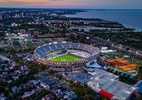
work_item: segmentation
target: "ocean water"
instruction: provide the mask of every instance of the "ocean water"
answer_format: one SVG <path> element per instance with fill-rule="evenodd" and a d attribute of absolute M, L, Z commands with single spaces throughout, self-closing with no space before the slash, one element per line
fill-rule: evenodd
<path fill-rule="evenodd" d="M 106 20 L 118 22 L 122 24 L 126 27 L 128 28 L 132 28 L 137 29 L 134 31 L 142 31 L 142 9 L 109 9 L 101 10 L 98 9 L 94 10 L 87 10 L 87 12 L 82 12 L 75 14 L 68 14 L 64 16 L 71 17 L 75 17 L 90 18 L 98 18 Z"/>

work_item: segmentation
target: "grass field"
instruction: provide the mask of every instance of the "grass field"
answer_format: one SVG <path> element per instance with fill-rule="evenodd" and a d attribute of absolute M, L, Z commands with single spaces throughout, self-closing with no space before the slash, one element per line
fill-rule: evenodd
<path fill-rule="evenodd" d="M 56 62 L 71 62 L 77 60 L 79 60 L 81 57 L 82 59 L 82 57 L 71 54 L 64 54 L 66 55 L 62 55 L 58 57 L 50 59 L 51 61 Z"/>
<path fill-rule="evenodd" d="M 31 43 L 27 43 L 26 46 L 30 49 L 35 49 L 35 46 Z"/>

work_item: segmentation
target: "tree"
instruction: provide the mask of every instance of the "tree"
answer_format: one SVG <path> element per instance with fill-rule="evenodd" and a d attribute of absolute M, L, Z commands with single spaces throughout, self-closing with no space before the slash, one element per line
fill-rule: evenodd
<path fill-rule="evenodd" d="M 73 84 L 73 81 L 71 80 L 67 80 L 65 81 L 71 84 Z"/>
<path fill-rule="evenodd" d="M 62 79 L 62 76 L 58 74 L 57 74 L 54 76 L 60 80 Z"/>
<path fill-rule="evenodd" d="M 136 99 L 137 100 L 142 100 L 142 95 Z"/>
<path fill-rule="evenodd" d="M 68 39 L 72 40 L 73 42 L 75 38 L 75 34 L 69 34 Z"/>
<path fill-rule="evenodd" d="M 50 92 L 44 89 L 36 96 L 36 100 L 41 100 L 42 97 L 50 93 Z"/>
<path fill-rule="evenodd" d="M 34 77 L 36 76 L 33 75 L 29 76 L 30 81 L 31 80 L 34 80 L 36 78 Z"/>
<path fill-rule="evenodd" d="M 89 94 L 85 95 L 85 100 L 94 100 L 94 96 Z"/>
<path fill-rule="evenodd" d="M 4 84 L 3 83 L 0 79 L 0 85 Z"/>
<path fill-rule="evenodd" d="M 83 88 L 75 87 L 73 87 L 72 90 L 73 91 L 78 95 L 80 96 L 85 95 L 84 90 L 83 92 Z"/>
<path fill-rule="evenodd" d="M 20 65 L 24 65 L 24 61 L 20 59 L 19 62 Z"/>
<path fill-rule="evenodd" d="M 138 70 L 139 78 L 142 79 L 142 67 L 140 66 Z"/>
<path fill-rule="evenodd" d="M 47 71 L 50 73 L 48 74 L 54 74 L 55 72 L 55 71 L 51 69 L 52 70 Z"/>
<path fill-rule="evenodd" d="M 21 75 L 20 74 L 19 79 L 21 79 L 26 75 Z"/>
<path fill-rule="evenodd" d="M 29 80 L 29 76 L 24 76 L 22 79 L 22 83 L 24 83 L 28 81 Z"/>
<path fill-rule="evenodd" d="M 108 99 L 102 96 L 97 99 L 102 100 L 106 100 Z"/>
<path fill-rule="evenodd" d="M 47 67 L 44 65 L 40 64 L 40 67 L 43 72 Z"/>
<path fill-rule="evenodd" d="M 0 93 L 5 91 L 4 87 L 0 85 Z"/>

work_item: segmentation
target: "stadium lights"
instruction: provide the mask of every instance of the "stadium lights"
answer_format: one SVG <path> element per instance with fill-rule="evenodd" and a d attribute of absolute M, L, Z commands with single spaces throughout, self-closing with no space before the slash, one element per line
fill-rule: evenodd
<path fill-rule="evenodd" d="M 54 42 L 54 44 L 57 44 L 59 42 Z"/>
<path fill-rule="evenodd" d="M 66 41 L 61 42 L 64 43 L 66 43 Z"/>

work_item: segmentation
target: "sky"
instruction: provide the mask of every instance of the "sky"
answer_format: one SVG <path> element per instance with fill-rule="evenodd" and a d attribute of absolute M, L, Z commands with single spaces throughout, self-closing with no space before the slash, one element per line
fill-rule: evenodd
<path fill-rule="evenodd" d="M 23 8 L 23 7 L 26 8 L 26 7 L 31 8 L 81 8 L 98 9 L 142 9 L 142 0 L 0 0 L 0 7 L 8 7 Z"/>

